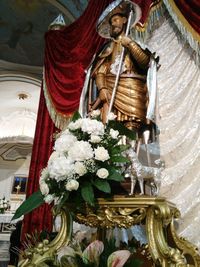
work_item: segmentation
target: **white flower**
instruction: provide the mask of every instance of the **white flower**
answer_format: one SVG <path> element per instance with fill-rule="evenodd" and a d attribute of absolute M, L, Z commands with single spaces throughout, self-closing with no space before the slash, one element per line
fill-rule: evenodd
<path fill-rule="evenodd" d="M 90 160 L 86 160 L 84 163 L 86 167 L 87 171 L 92 173 L 96 172 L 97 166 L 96 168 L 95 160 L 93 159 L 89 159 Z"/>
<path fill-rule="evenodd" d="M 76 172 L 79 176 L 83 176 L 86 172 L 87 174 L 87 170 L 85 166 L 82 162 L 76 161 L 78 162 L 75 162 L 74 166 L 75 174 Z"/>
<path fill-rule="evenodd" d="M 100 168 L 97 172 L 97 176 L 102 179 L 103 179 L 107 178 L 109 174 L 108 170 L 104 168 Z"/>
<path fill-rule="evenodd" d="M 79 186 L 79 183 L 75 180 L 69 180 L 71 181 L 67 182 L 66 186 L 65 184 L 66 190 L 70 191 L 75 190 L 77 190 Z"/>
<path fill-rule="evenodd" d="M 45 180 L 49 177 L 49 173 L 47 168 L 44 168 L 41 173 L 40 180 L 40 182 L 45 182 Z"/>
<path fill-rule="evenodd" d="M 6 209 L 8 206 L 6 203 L 2 205 L 4 206 L 3 207 Z"/>
<path fill-rule="evenodd" d="M 54 159 L 50 165 L 48 163 L 48 169 L 50 178 L 55 178 L 57 181 L 64 180 L 69 174 L 70 176 L 74 169 L 74 164 L 72 164 L 72 161 L 64 156 L 61 156 L 61 157 Z"/>
<path fill-rule="evenodd" d="M 3 208 L 3 204 L 0 204 L 0 208 Z"/>
<path fill-rule="evenodd" d="M 82 125 L 82 119 L 79 119 L 74 122 L 70 122 L 68 126 L 68 129 L 73 130 L 71 131 L 75 130 L 80 129 Z"/>
<path fill-rule="evenodd" d="M 76 141 L 71 147 L 68 152 L 69 158 L 71 158 L 71 160 L 78 161 L 85 161 L 83 160 L 89 159 L 93 157 L 93 150 L 89 142 L 85 141 Z"/>
<path fill-rule="evenodd" d="M 63 153 L 57 152 L 58 151 L 53 151 L 49 158 L 48 163 L 48 165 L 51 165 L 55 159 L 59 158 L 59 157 L 63 156 Z M 43 172 L 42 170 L 42 172 L 41 175 Z M 47 169 L 46 171 L 48 171 Z"/>
<path fill-rule="evenodd" d="M 93 110 L 91 113 L 91 117 L 94 118 L 98 117 L 98 115 L 99 117 L 101 113 L 100 110 L 96 109 L 98 110 Z"/>
<path fill-rule="evenodd" d="M 58 152 L 62 153 L 69 150 L 69 149 L 74 143 L 75 141 L 76 143 L 77 139 L 74 135 L 70 134 L 62 134 L 55 142 L 54 149 Z"/>
<path fill-rule="evenodd" d="M 107 116 L 107 119 L 110 120 L 115 120 L 116 116 L 117 117 L 114 113 L 110 112 Z"/>
<path fill-rule="evenodd" d="M 119 134 L 119 131 L 112 129 L 110 129 L 110 134 L 113 139 L 117 139 Z"/>
<path fill-rule="evenodd" d="M 68 128 L 66 129 L 65 129 L 58 135 L 71 135 L 71 133 Z"/>
<path fill-rule="evenodd" d="M 43 194 L 41 195 L 48 195 L 49 191 L 49 187 L 48 186 L 44 181 L 40 180 L 39 184 L 41 193 Z"/>
<path fill-rule="evenodd" d="M 99 145 L 96 150 L 95 148 L 95 159 L 100 161 L 104 161 L 103 162 L 109 159 L 110 157 L 107 150 L 103 147 L 99 147 Z"/>
<path fill-rule="evenodd" d="M 49 194 L 44 197 L 44 201 L 49 204 L 52 204 L 50 203 L 54 200 L 54 196 L 50 194 Z"/>
<path fill-rule="evenodd" d="M 88 118 L 85 118 L 81 120 L 83 121 L 82 126 L 81 128 L 83 132 L 87 132 L 89 134 L 99 135 L 103 135 L 104 133 L 104 126 L 102 122 L 96 120 L 92 120 Z"/>
<path fill-rule="evenodd" d="M 99 143 L 101 141 L 101 137 L 97 135 L 92 134 L 90 139 L 91 143 Z"/>

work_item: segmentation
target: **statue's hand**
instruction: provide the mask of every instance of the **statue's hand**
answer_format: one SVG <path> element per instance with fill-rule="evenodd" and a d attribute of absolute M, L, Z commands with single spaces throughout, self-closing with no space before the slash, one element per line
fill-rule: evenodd
<path fill-rule="evenodd" d="M 129 37 L 125 36 L 120 36 L 120 40 L 121 44 L 125 47 L 129 47 L 127 46 L 132 42 L 133 42 Z"/>
<path fill-rule="evenodd" d="M 107 89 L 106 88 L 102 88 L 104 89 L 101 89 L 99 93 L 99 98 L 100 96 L 101 101 L 106 102 L 110 101 L 109 100 L 109 93 Z"/>

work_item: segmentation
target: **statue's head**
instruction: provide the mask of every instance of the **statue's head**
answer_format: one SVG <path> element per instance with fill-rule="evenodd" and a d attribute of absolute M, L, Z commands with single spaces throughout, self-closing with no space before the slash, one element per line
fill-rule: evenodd
<path fill-rule="evenodd" d="M 131 27 L 133 26 L 140 20 L 141 16 L 141 10 L 139 6 L 135 3 L 130 1 L 122 0 L 115 0 L 109 5 L 107 7 L 101 15 L 97 23 L 97 31 L 99 35 L 105 38 L 108 38 L 112 37 L 116 38 L 122 32 L 123 32 L 127 23 L 128 17 L 131 9 L 133 12 L 133 14 L 131 22 Z"/>
<path fill-rule="evenodd" d="M 125 32 L 125 26 L 127 22 L 127 18 L 125 14 L 117 13 L 115 14 L 109 19 L 110 29 L 110 36 L 114 38 L 118 37 L 118 36 L 124 32 Z"/>

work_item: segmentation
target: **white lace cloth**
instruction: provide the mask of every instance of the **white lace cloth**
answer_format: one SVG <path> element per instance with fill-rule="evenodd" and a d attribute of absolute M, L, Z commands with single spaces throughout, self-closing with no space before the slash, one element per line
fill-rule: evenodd
<path fill-rule="evenodd" d="M 200 68 L 195 63 L 192 57 L 193 52 L 188 45 L 184 45 L 180 40 L 180 34 L 170 20 L 166 19 L 162 25 L 154 32 L 148 44 L 152 51 L 156 51 L 160 58 L 161 67 L 158 72 L 159 113 L 160 117 L 158 123 L 160 130 L 160 143 L 161 159 L 165 161 L 165 169 L 163 172 L 162 182 L 160 195 L 165 197 L 176 204 L 182 215 L 179 221 L 179 234 L 198 246 L 200 248 L 200 161 Z"/>
<path fill-rule="evenodd" d="M 161 158 L 165 163 L 165 169 L 162 173 L 162 181 L 160 195 L 175 203 L 181 212 L 181 218 L 179 221 L 179 234 L 200 248 L 200 163 L 200 69 L 193 60 L 193 52 L 189 45 L 185 45 L 181 40 L 180 34 L 171 20 L 167 18 L 162 25 L 154 31 L 152 36 L 148 43 L 150 50 L 155 51 L 160 58 L 161 67 L 158 72 L 158 87 L 159 109 L 160 117 L 158 123 L 161 132 L 159 137 Z"/>

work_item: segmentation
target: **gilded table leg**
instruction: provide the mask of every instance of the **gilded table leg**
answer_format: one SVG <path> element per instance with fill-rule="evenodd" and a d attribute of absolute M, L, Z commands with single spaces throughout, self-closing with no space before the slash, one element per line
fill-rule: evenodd
<path fill-rule="evenodd" d="M 187 240 L 183 238 L 178 236 L 175 229 L 174 225 L 174 221 L 172 221 L 169 226 L 168 229 L 168 236 L 171 237 L 171 243 L 175 245 L 176 247 L 182 251 L 186 259 L 188 264 L 191 266 L 199 267 L 200 265 L 200 256 L 198 253 L 198 248 L 191 243 Z"/>
<path fill-rule="evenodd" d="M 166 204 L 160 204 L 153 206 L 149 207 L 147 212 L 146 223 L 146 228 L 148 240 L 149 249 L 154 262 L 155 262 L 156 266 L 171 267 L 184 267 L 193 266 L 197 267 L 198 265 L 188 264 L 187 258 L 185 254 L 183 248 L 187 249 L 186 248 L 185 244 L 183 244 L 177 236 L 174 229 L 169 227 L 173 225 L 174 215 L 177 211 L 177 209 L 172 209 Z M 178 238 L 172 244 L 171 237 Z M 170 228 L 172 233 L 170 238 L 169 231 Z M 199 257 L 197 253 L 195 257 Z M 176 245 L 179 243 L 179 246 Z"/>
<path fill-rule="evenodd" d="M 46 266 L 50 266 L 45 264 L 47 263 L 45 262 L 50 261 L 56 264 L 57 256 L 57 251 L 64 245 L 69 242 L 71 238 L 72 228 L 72 219 L 70 213 L 66 210 L 61 210 L 61 227 L 58 234 L 55 238 L 55 239 L 50 242 L 48 241 L 50 240 L 42 240 L 44 241 L 39 243 L 34 247 L 29 247 L 31 248 L 25 250 L 23 260 L 20 261 L 18 265 L 20 267 L 28 267 L 35 266 L 39 267 Z"/>

